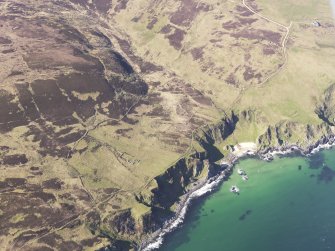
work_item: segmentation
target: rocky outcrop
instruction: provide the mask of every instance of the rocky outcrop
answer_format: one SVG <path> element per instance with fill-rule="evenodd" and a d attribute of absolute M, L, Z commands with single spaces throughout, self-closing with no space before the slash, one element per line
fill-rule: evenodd
<path fill-rule="evenodd" d="M 208 170 L 208 164 L 202 159 L 200 153 L 200 158 L 197 158 L 197 153 L 179 160 L 172 166 L 166 170 L 163 174 L 156 177 L 147 187 L 147 188 L 139 193 L 136 198 L 142 203 L 148 206 L 152 207 L 156 207 L 165 209 L 169 209 L 178 199 L 178 197 L 185 193 L 188 185 L 201 177 L 206 177 Z"/>
<path fill-rule="evenodd" d="M 214 162 L 222 158 L 223 158 L 222 152 L 214 145 L 217 143 L 221 143 L 233 133 L 237 124 L 239 120 L 238 116 L 232 111 L 230 115 L 227 115 L 223 118 L 217 123 L 213 125 L 207 125 L 197 130 L 194 135 L 194 139 L 203 147 L 208 155 L 209 161 Z"/>
<path fill-rule="evenodd" d="M 269 126 L 264 134 L 260 135 L 258 139 L 259 150 L 261 151 L 266 149 L 270 149 L 275 147 L 279 147 L 288 146 L 293 144 L 298 146 L 302 148 L 306 148 L 310 145 L 314 145 L 317 141 L 332 134 L 332 129 L 328 124 L 324 123 L 317 125 L 308 125 L 300 123 L 289 121 L 283 121 L 273 126 Z"/>
<path fill-rule="evenodd" d="M 162 174 L 156 177 L 150 182 L 142 190 L 135 194 L 135 197 L 138 202 L 150 208 L 149 212 L 141 216 L 140 221 L 136 223 L 137 234 L 149 234 L 162 227 L 164 223 L 175 215 L 175 208 L 181 197 L 191 190 L 194 185 L 198 184 L 219 173 L 222 169 L 221 165 L 216 165 L 214 161 L 223 157 L 221 151 L 215 147 L 215 144 L 224 141 L 233 132 L 238 121 L 238 117 L 232 112 L 230 116 L 226 116 L 216 124 L 200 128 L 193 134 L 194 141 L 202 147 L 202 151 L 195 151 L 179 159 L 176 163 L 171 166 Z M 123 225 L 129 225 L 128 219 L 124 219 Z M 120 231 L 121 236 L 126 231 Z M 122 220 L 122 216 L 117 219 Z"/>
<path fill-rule="evenodd" d="M 148 206 L 153 207 L 168 209 L 178 201 L 178 198 L 186 192 L 189 185 L 198 180 L 213 175 L 219 171 L 219 168 L 213 164 L 209 164 L 223 157 L 222 153 L 215 147 L 215 143 L 221 142 L 227 138 L 233 132 L 238 121 L 238 117 L 232 112 L 230 116 L 226 116 L 218 123 L 214 125 L 210 125 L 201 128 L 194 133 L 194 140 L 203 148 L 203 152 L 195 152 L 178 160 L 176 163 L 166 170 L 163 174 L 156 177 L 149 183 L 145 189 L 136 195 L 138 201 Z"/>
<path fill-rule="evenodd" d="M 323 95 L 322 95 L 318 104 L 315 111 L 319 117 L 321 119 L 327 123 L 328 124 L 334 126 L 335 124 L 335 84 L 333 84 L 328 88 L 326 89 Z"/>
<path fill-rule="evenodd" d="M 199 129 L 195 134 L 195 139 L 206 149 L 211 145 L 215 143 L 221 142 L 225 140 L 228 136 L 230 136 L 235 129 L 236 125 L 239 120 L 238 116 L 232 111 L 230 115 L 226 115 L 219 123 L 212 125 L 206 125 L 206 126 Z"/>
<path fill-rule="evenodd" d="M 105 219 L 105 223 L 116 233 L 121 236 L 127 235 L 131 235 L 135 234 L 136 228 L 135 220 L 132 216 L 131 211 L 130 209 L 126 209 L 118 212 L 109 218 Z"/>
<path fill-rule="evenodd" d="M 269 127 L 265 133 L 259 137 L 259 144 L 258 155 L 260 158 L 268 161 L 273 159 L 276 154 L 284 154 L 284 155 L 293 153 L 297 154 L 308 155 L 312 154 L 321 149 L 325 148 L 329 148 L 335 144 L 335 138 L 334 127 L 324 123 L 317 125 L 307 125 L 295 123 L 294 127 L 288 127 L 287 123 L 281 123 L 281 126 Z"/>

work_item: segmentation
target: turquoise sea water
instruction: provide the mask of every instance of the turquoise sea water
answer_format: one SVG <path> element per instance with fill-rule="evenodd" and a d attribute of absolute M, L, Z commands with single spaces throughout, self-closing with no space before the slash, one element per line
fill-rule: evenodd
<path fill-rule="evenodd" d="M 320 251 L 335 250 L 335 149 L 323 151 L 314 155 L 310 158 L 302 157 L 292 157 L 278 158 L 271 162 L 266 162 L 255 159 L 241 160 L 235 169 L 240 168 L 246 171 L 250 181 L 244 182 L 236 172 L 222 185 L 218 191 L 206 198 L 195 201 L 190 209 L 183 225 L 177 230 L 166 237 L 163 245 L 159 250 L 166 251 L 212 251 L 216 250 L 229 251 Z M 240 189 L 240 195 L 235 195 L 229 192 L 229 188 L 233 185 L 237 185 Z"/>

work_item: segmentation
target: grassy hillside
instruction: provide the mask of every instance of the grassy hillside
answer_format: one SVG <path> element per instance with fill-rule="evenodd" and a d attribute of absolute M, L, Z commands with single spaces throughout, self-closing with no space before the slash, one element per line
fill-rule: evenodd
<path fill-rule="evenodd" d="M 0 2 L 0 181 L 0 246 L 9 250 L 93 250 L 108 246 L 117 250 L 129 250 L 137 245 L 173 214 L 180 196 L 219 169 L 215 162 L 231 154 L 231 146 L 241 142 L 256 142 L 259 149 L 297 144 L 303 148 L 334 132 L 335 32 L 328 0 L 284 0 L 280 1 L 260 0 L 231 1 L 157 0 L 99 1 L 75 0 L 46 2 L 6 0 Z"/>

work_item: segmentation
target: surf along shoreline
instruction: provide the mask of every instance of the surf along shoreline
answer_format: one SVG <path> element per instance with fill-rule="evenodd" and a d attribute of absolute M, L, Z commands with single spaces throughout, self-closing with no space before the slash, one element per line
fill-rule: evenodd
<path fill-rule="evenodd" d="M 188 210 L 192 204 L 193 200 L 215 192 L 224 181 L 228 179 L 231 174 L 236 163 L 243 158 L 254 157 L 267 161 L 272 161 L 275 156 L 286 156 L 291 154 L 295 154 L 303 156 L 309 156 L 318 152 L 323 149 L 328 149 L 335 146 L 335 135 L 330 135 L 322 138 L 315 143 L 303 148 L 295 144 L 292 144 L 287 146 L 275 147 L 271 147 L 261 151 L 257 151 L 255 147 L 256 144 L 250 143 L 240 143 L 243 147 L 233 158 L 228 161 L 224 159 L 220 162 L 222 168 L 221 172 L 213 177 L 207 178 L 197 183 L 194 187 L 182 196 L 180 198 L 180 202 L 178 203 L 176 212 L 174 217 L 168 220 L 164 223 L 163 227 L 150 235 L 149 238 L 142 242 L 137 251 L 146 251 L 157 250 L 162 244 L 166 235 L 180 227 L 183 222 Z"/>

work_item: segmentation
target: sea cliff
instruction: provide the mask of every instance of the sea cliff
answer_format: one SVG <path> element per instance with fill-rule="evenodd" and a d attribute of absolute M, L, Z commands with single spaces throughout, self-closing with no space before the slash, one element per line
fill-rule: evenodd
<path fill-rule="evenodd" d="M 216 124 L 204 126 L 195 131 L 193 135 L 194 145 L 192 151 L 178 160 L 163 173 L 156 177 L 141 190 L 134 194 L 137 202 L 151 209 L 147 213 L 141 216 L 141 226 L 136 226 L 136 220 L 130 225 L 131 213 L 127 212 L 127 217 L 118 217 L 119 226 L 132 226 L 138 232 L 119 230 L 115 232 L 128 233 L 123 237 L 134 235 L 138 236 L 129 247 L 140 250 L 149 250 L 157 248 L 163 240 L 164 235 L 177 227 L 182 221 L 192 200 L 213 190 L 231 173 L 234 165 L 239 158 L 249 155 L 253 155 L 270 162 L 274 155 L 281 155 L 294 153 L 308 155 L 320 149 L 332 146 L 335 141 L 334 126 L 329 122 L 320 120 L 320 124 L 306 124 L 284 121 L 267 127 L 264 133 L 258 136 L 257 142 L 252 143 L 257 148 L 245 149 L 237 154 L 236 150 L 240 147 L 238 143 L 234 144 L 225 144 L 239 137 L 235 130 L 239 123 L 252 122 L 257 119 L 257 113 L 253 111 L 231 112 Z"/>

